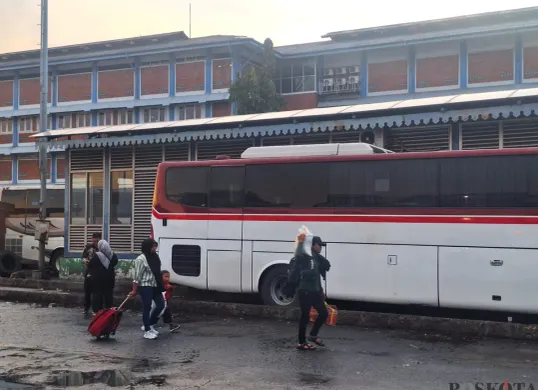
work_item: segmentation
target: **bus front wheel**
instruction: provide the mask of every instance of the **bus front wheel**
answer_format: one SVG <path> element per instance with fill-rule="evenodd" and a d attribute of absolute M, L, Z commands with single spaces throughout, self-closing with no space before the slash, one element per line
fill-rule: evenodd
<path fill-rule="evenodd" d="M 287 298 L 282 291 L 285 284 L 288 278 L 287 267 L 283 266 L 276 266 L 268 271 L 262 281 L 260 290 L 262 299 L 264 304 L 272 306 L 289 306 L 294 304 L 295 298 Z"/>

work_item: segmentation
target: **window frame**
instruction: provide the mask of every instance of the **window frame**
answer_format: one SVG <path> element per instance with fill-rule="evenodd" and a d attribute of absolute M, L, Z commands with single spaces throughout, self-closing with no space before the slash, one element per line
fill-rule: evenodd
<path fill-rule="evenodd" d="M 104 225 L 105 217 L 105 202 L 104 189 L 106 185 L 104 171 L 100 170 L 89 170 L 91 171 L 74 172 L 70 172 L 69 183 L 69 224 L 75 226 Z M 90 206 L 89 202 L 90 198 L 89 194 L 90 184 L 89 182 L 91 174 L 101 174 L 103 177 L 103 190 L 102 205 L 101 203 L 102 210 L 101 223 L 90 223 L 89 219 L 90 217 Z M 72 208 L 73 195 L 72 197 L 73 185 L 73 175 L 85 175 L 84 208 L 84 224 L 76 224 L 72 222 L 73 217 L 72 212 L 73 206 Z"/>
<path fill-rule="evenodd" d="M 134 175 L 135 177 L 134 169 L 130 168 L 126 169 L 119 168 L 110 170 L 109 197 L 109 208 L 108 206 L 109 222 L 108 220 L 110 226 L 134 226 L 134 213 L 135 215 L 134 195 L 135 188 L 134 181 Z M 130 189 L 131 191 L 131 203 L 130 224 L 120 224 L 112 223 L 112 209 L 113 201 L 112 203 L 113 190 L 113 186 L 114 174 L 119 172 L 130 172 L 131 176 L 132 185 Z"/>
<path fill-rule="evenodd" d="M 277 77 L 274 81 L 277 92 L 284 95 L 316 92 L 317 90 L 316 82 L 317 78 L 317 65 L 313 62 L 291 62 L 279 68 Z M 309 68 L 313 68 L 313 74 L 307 74 L 306 69 Z M 285 81 L 287 86 L 289 82 L 289 92 L 287 87 L 284 93 L 284 89 Z M 296 87 L 296 82 L 300 82 L 301 88 Z M 300 72 L 295 68 L 300 67 Z M 284 75 L 284 70 L 289 74 Z M 310 87 L 306 88 L 307 82 Z"/>
<path fill-rule="evenodd" d="M 142 123 L 156 123 L 163 122 L 167 121 L 167 111 L 166 107 L 158 106 L 154 106 L 152 107 L 147 107 L 143 108 L 142 113 Z M 158 110 L 159 114 L 158 113 L 159 120 L 153 121 L 150 120 L 152 116 L 152 112 L 155 110 Z M 148 118 L 148 120 L 146 120 L 146 115 Z M 159 119 L 162 117 L 162 120 Z"/>
<path fill-rule="evenodd" d="M 13 134 L 13 119 L 5 118 L 1 118 L 0 121 L 0 135 L 4 135 Z"/>
<path fill-rule="evenodd" d="M 84 112 L 80 113 L 81 112 L 74 114 L 76 115 L 75 120 L 75 128 L 78 128 L 91 127 L 92 118 L 91 117 L 91 113 L 89 112 Z"/>
<path fill-rule="evenodd" d="M 183 120 L 200 119 L 204 117 L 205 112 L 204 108 L 205 108 L 203 104 L 193 103 L 195 104 L 189 104 L 179 105 L 177 108 L 177 116 L 178 120 L 182 121 Z M 192 118 L 188 118 L 187 111 L 188 110 L 193 110 L 194 115 Z M 182 117 L 183 114 L 183 119 Z"/>

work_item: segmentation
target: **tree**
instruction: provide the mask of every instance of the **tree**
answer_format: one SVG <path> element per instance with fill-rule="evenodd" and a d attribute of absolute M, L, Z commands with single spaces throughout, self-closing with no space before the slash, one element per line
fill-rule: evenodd
<path fill-rule="evenodd" d="M 264 43 L 264 51 L 261 67 L 254 67 L 240 76 L 239 75 L 234 83 L 230 88 L 230 101 L 237 104 L 237 114 L 250 114 L 279 111 L 284 107 L 284 101 L 277 91 L 273 80 L 276 74 L 276 58 L 274 52 L 273 44 L 270 39 L 266 39 Z"/>

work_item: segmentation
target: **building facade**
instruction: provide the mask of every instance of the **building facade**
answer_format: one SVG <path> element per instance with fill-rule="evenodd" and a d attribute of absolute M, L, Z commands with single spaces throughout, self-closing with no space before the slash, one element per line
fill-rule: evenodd
<path fill-rule="evenodd" d="M 51 183 L 66 183 L 65 203 L 70 209 L 65 215 L 65 246 L 70 254 L 79 252 L 93 231 L 101 230 L 118 253 L 129 256 L 138 250 L 138 243 L 149 234 L 153 188 L 157 165 L 162 161 L 211 159 L 218 155 L 237 157 L 249 146 L 365 141 L 397 151 L 425 151 L 537 146 L 538 44 L 538 7 L 527 9 L 328 34 L 322 42 L 276 48 L 278 74 L 274 82 L 285 99 L 287 112 L 234 117 L 235 109 L 228 101 L 228 89 L 238 74 L 260 61 L 263 49 L 261 44 L 249 38 L 222 36 L 189 39 L 182 33 L 177 33 L 53 49 L 50 53 L 50 132 L 39 138 L 48 140 L 50 150 L 49 179 Z M 0 56 L 0 180 L 3 185 L 37 184 L 39 177 L 35 144 L 39 108 L 38 51 Z"/>

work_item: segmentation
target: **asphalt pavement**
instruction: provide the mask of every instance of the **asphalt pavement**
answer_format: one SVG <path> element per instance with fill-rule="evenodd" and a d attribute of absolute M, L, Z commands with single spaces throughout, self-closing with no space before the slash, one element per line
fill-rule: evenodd
<path fill-rule="evenodd" d="M 323 328 L 321 334 L 328 347 L 312 352 L 296 351 L 296 323 L 177 315 L 183 325 L 178 332 L 171 334 L 164 328 L 157 340 L 146 340 L 142 338 L 140 313 L 126 312 L 115 339 L 95 342 L 87 332 L 88 319 L 84 318 L 80 310 L 1 302 L 0 307 L 0 388 L 36 388 L 49 389 L 83 385 L 80 389 L 102 389 L 114 385 L 119 388 L 142 389 L 234 389 L 238 390 L 293 389 L 358 389 L 381 390 L 404 389 L 426 390 L 443 389 L 454 390 L 471 388 L 466 383 L 484 382 L 484 389 L 498 390 L 538 388 L 538 343 L 504 340 L 457 340 L 433 334 L 370 330 L 340 326 Z M 28 387 L 16 387 L 15 383 L 32 384 Z M 509 386 L 501 386 L 506 380 Z"/>

